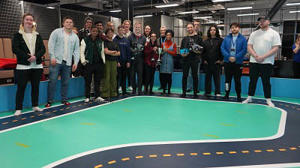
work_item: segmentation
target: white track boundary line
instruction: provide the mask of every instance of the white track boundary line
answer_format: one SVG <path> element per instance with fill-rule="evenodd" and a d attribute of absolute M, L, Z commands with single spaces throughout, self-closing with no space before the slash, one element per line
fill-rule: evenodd
<path fill-rule="evenodd" d="M 274 135 L 269 137 L 259 138 L 250 138 L 232 139 L 212 140 L 200 140 L 180 141 L 170 141 L 154 142 L 150 142 L 136 143 L 117 145 L 108 147 L 100 148 L 88 151 L 71 156 L 57 161 L 43 167 L 44 168 L 51 168 L 71 160 L 87 155 L 91 154 L 108 150 L 116 149 L 121 148 L 137 146 L 161 145 L 174 144 L 180 144 L 201 143 L 206 143 L 227 142 L 233 142 L 250 141 L 254 141 L 271 140 L 279 138 L 283 136 L 284 135 L 285 127 L 286 123 L 287 113 L 286 111 L 277 107 L 274 107 L 282 112 L 279 126 L 277 134 Z M 153 97 L 157 98 L 174 99 L 184 99 L 182 98 L 172 97 L 168 97 L 148 96 L 135 96 L 123 99 L 119 101 L 125 100 L 130 98 L 141 97 Z M 217 102 L 214 100 L 208 100 L 194 99 L 184 98 L 186 100 L 202 101 Z M 237 104 L 241 104 L 237 102 L 220 101 L 216 101 L 219 102 L 223 102 Z M 262 106 L 266 106 L 268 105 L 254 104 L 246 104 L 249 105 Z M 58 116 L 61 117 L 63 116 Z"/>

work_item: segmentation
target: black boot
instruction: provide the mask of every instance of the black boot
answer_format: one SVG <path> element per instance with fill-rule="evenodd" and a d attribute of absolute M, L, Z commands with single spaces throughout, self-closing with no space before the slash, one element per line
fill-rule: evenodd
<path fill-rule="evenodd" d="M 240 94 L 237 95 L 237 100 L 238 102 L 242 102 L 242 99 Z"/>
<path fill-rule="evenodd" d="M 181 95 L 180 97 L 185 98 L 186 96 L 186 92 L 184 91 Z"/>
<path fill-rule="evenodd" d="M 150 89 L 149 94 L 152 95 L 154 94 L 153 89 L 151 86 Z"/>
<path fill-rule="evenodd" d="M 166 89 L 163 89 L 163 92 L 160 94 L 165 95 L 166 93 Z"/>
<path fill-rule="evenodd" d="M 193 99 L 194 98 L 198 98 L 197 91 L 194 91 Z"/>
<path fill-rule="evenodd" d="M 223 98 L 223 99 L 228 100 L 229 98 L 229 93 L 227 91 L 226 94 Z"/>

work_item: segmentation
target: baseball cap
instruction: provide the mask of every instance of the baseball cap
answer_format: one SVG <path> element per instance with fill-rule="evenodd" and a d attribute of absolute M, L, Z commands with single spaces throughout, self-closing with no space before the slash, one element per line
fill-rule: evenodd
<path fill-rule="evenodd" d="M 262 15 L 258 17 L 257 21 L 260 21 L 261 19 L 268 20 L 270 19 L 266 16 L 264 15 Z"/>

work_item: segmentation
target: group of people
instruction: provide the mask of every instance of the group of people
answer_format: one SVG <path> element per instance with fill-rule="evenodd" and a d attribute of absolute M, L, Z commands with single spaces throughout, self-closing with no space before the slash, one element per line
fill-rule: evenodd
<path fill-rule="evenodd" d="M 48 102 L 45 107 L 52 107 L 58 76 L 61 76 L 61 92 L 62 104 L 70 105 L 67 97 L 68 85 L 71 73 L 84 76 L 85 82 L 85 102 L 91 101 L 91 89 L 93 89 L 94 96 L 96 101 L 103 101 L 107 98 L 128 94 L 126 87 L 132 88 L 130 94 L 153 94 L 153 87 L 155 71 L 159 69 L 159 77 L 163 94 L 171 94 L 172 76 L 174 65 L 174 57 L 178 55 L 177 46 L 173 39 L 175 33 L 164 26 L 161 27 L 159 36 L 151 30 L 151 26 L 147 25 L 142 33 L 142 23 L 136 22 L 133 26 L 133 32 L 130 31 L 131 21 L 126 19 L 122 25 L 118 26 L 116 32 L 112 22 L 107 22 L 105 28 L 103 22 L 99 21 L 94 23 L 92 18 L 85 18 L 85 27 L 78 32 L 74 27 L 74 23 L 72 17 L 64 17 L 62 22 L 63 27 L 56 29 L 51 33 L 48 44 L 50 60 L 50 68 L 48 90 Z M 247 51 L 251 54 L 250 63 L 250 79 L 248 97 L 243 103 L 250 103 L 255 92 L 257 80 L 261 75 L 266 100 L 268 105 L 274 107 L 271 98 L 271 89 L 270 78 L 275 55 L 281 43 L 278 33 L 269 27 L 270 21 L 264 17 L 259 17 L 260 29 L 251 34 L 248 43 L 244 36 L 239 32 L 240 26 L 237 22 L 230 25 L 231 33 L 223 40 L 216 25 L 210 26 L 207 33 L 207 39 L 203 40 L 202 34 L 199 29 L 200 23 L 196 20 L 186 25 L 187 36 L 181 41 L 179 54 L 182 58 L 182 93 L 181 97 L 185 97 L 188 90 L 188 77 L 192 79 L 194 97 L 198 97 L 198 77 L 201 61 L 206 71 L 205 84 L 205 96 L 211 96 L 211 81 L 213 77 L 215 89 L 215 96 L 220 96 L 220 79 L 221 67 L 224 62 L 225 74 L 225 94 L 224 99 L 229 99 L 232 78 L 234 77 L 237 100 L 241 102 L 241 81 L 243 61 Z M 45 46 L 34 24 L 34 16 L 26 13 L 23 17 L 19 32 L 14 35 L 12 45 L 13 51 L 17 56 L 16 79 L 17 83 L 16 108 L 15 115 L 20 115 L 27 81 L 32 83 L 32 105 L 34 111 L 43 111 L 38 107 L 39 83 L 43 70 L 42 57 L 45 53 Z M 294 48 L 294 52 L 299 52 L 299 41 Z M 103 84 L 100 91 L 101 79 Z"/>

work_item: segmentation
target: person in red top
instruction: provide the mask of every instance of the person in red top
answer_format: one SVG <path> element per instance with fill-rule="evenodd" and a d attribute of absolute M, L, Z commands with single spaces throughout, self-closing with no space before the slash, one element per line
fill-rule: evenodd
<path fill-rule="evenodd" d="M 158 48 L 157 37 L 155 33 L 151 33 L 150 36 L 150 41 L 146 43 L 144 51 L 145 55 L 144 62 L 145 60 L 145 94 L 153 94 L 152 90 L 154 81 L 154 76 L 156 65 L 158 58 Z M 150 86 L 150 90 L 148 90 L 149 84 Z"/>
<path fill-rule="evenodd" d="M 167 30 L 166 33 L 166 39 L 164 43 L 163 42 L 161 46 L 162 50 L 161 58 L 160 75 L 161 75 L 163 92 L 162 94 L 165 94 L 166 88 L 167 84 L 168 86 L 168 94 L 171 94 L 172 77 L 172 73 L 174 68 L 174 64 L 173 57 L 177 55 L 177 50 L 176 43 L 172 41 L 172 37 L 174 36 L 174 32 L 171 30 Z"/>

